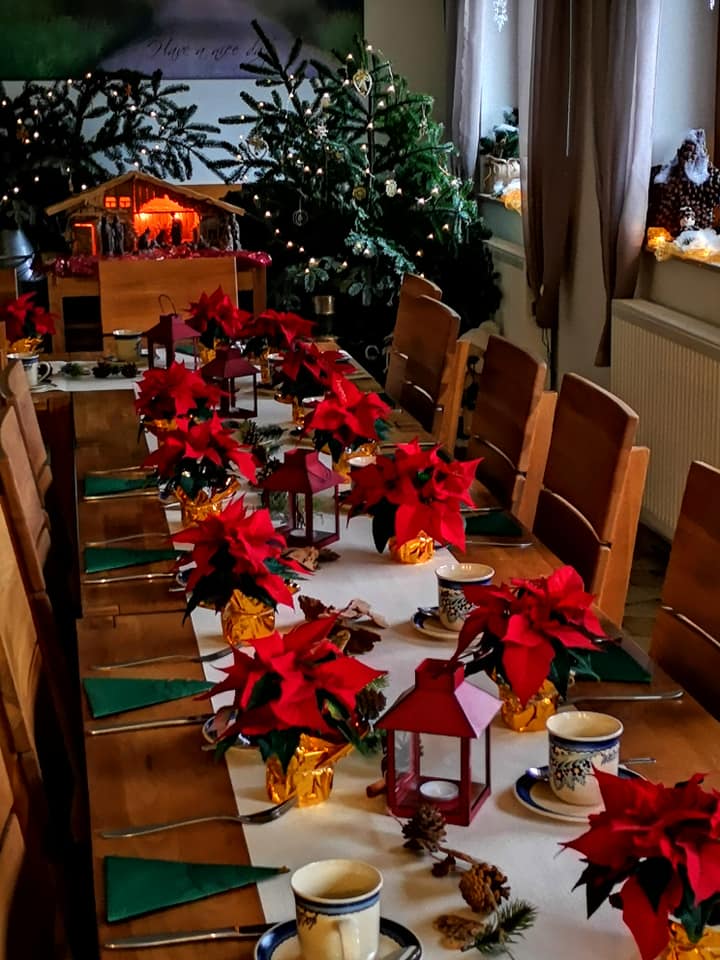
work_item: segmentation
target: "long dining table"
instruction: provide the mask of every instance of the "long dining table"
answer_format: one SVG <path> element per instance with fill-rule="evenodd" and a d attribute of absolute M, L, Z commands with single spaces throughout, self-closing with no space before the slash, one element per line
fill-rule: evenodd
<path fill-rule="evenodd" d="M 309 861 L 338 856 L 369 860 L 383 872 L 382 914 L 412 929 L 423 943 L 423 958 L 452 957 L 433 922 L 441 913 L 469 915 L 454 877 L 433 877 L 430 859 L 404 849 L 400 823 L 389 814 L 383 794 L 369 796 L 366 788 L 380 776 L 380 759 L 353 752 L 337 765 L 331 798 L 321 805 L 291 810 L 273 823 L 247 826 L 216 821 L 131 839 L 103 839 L 100 830 L 197 816 L 248 813 L 267 807 L 263 764 L 257 750 L 232 748 L 220 762 L 204 746 L 199 723 L 97 735 L 91 731 L 106 724 L 204 716 L 228 702 L 227 694 L 212 701 L 185 698 L 100 721 L 92 719 L 84 701 L 86 754 L 99 944 L 102 958 L 120 955 L 102 945 L 129 936 L 222 928 L 261 921 L 280 922 L 295 916 L 288 873 L 250 887 L 111 924 L 105 918 L 104 857 L 116 855 L 203 862 L 297 867 Z M 515 895 L 538 907 L 537 923 L 512 948 L 516 960 L 634 958 L 638 953 L 619 913 L 606 905 L 587 921 L 583 891 L 571 891 L 583 868 L 577 856 L 559 844 L 580 834 L 586 825 L 543 817 L 518 804 L 514 784 L 527 767 L 547 762 L 546 733 L 516 733 L 507 729 L 497 717 L 491 729 L 491 794 L 469 827 L 448 826 L 446 844 L 502 868 Z M 302 584 L 302 592 L 339 608 L 357 596 L 388 619 L 379 642 L 361 659 L 388 672 L 388 704 L 412 683 L 416 666 L 426 657 L 449 657 L 454 643 L 424 635 L 411 622 L 417 607 L 436 603 L 436 567 L 456 558 L 490 564 L 497 581 L 549 574 L 561 562 L 534 537 L 527 548 L 470 544 L 464 554 L 439 547 L 430 563 L 414 566 L 398 564 L 373 549 L 368 518 L 356 518 L 343 525 L 335 562 L 324 564 Z M 200 608 L 183 620 L 184 596 L 166 580 L 83 586 L 84 617 L 78 624 L 80 678 L 101 675 L 94 667 L 132 659 L 173 654 L 188 659 L 112 671 L 113 676 L 220 680 L 231 657 L 203 664 L 191 659 L 223 648 L 218 615 Z M 624 725 L 622 756 L 653 755 L 657 762 L 641 770 L 650 779 L 673 784 L 694 772 L 720 770 L 720 736 L 716 722 L 687 693 L 680 701 L 587 703 L 589 707 L 616 715 Z M 130 390 L 83 391 L 74 394 L 79 482 L 89 472 L 137 465 L 148 450 L 138 431 Z M 179 527 L 179 511 L 165 508 L 155 496 L 79 502 L 80 543 L 144 533 L 148 547 Z M 254 956 L 252 942 L 222 941 L 122 951 L 129 960 L 165 960 L 203 957 L 209 960 L 241 960 Z M 650 684 L 576 683 L 573 697 L 654 692 L 677 686 L 627 640 L 630 652 L 652 671 Z M 288 410 L 265 396 L 259 400 L 258 423 L 286 420 Z M 404 415 L 398 415 L 395 439 L 408 439 L 420 430 Z M 277 610 L 280 629 L 303 619 L 298 608 Z M 494 685 L 482 674 L 471 680 L 493 693 Z"/>

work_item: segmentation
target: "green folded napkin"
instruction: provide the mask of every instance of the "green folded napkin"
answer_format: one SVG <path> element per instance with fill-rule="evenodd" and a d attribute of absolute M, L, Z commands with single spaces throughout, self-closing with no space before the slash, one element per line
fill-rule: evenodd
<path fill-rule="evenodd" d="M 84 564 L 86 573 L 95 573 L 157 562 L 165 560 L 173 560 L 177 558 L 177 551 L 171 548 L 153 549 L 110 547 L 86 547 L 84 551 Z"/>
<path fill-rule="evenodd" d="M 466 518 L 465 525 L 466 535 L 479 535 L 499 537 L 521 537 L 522 529 L 520 525 L 508 515 L 500 511 L 490 512 L 490 513 L 471 515 Z"/>
<path fill-rule="evenodd" d="M 109 495 L 152 487 L 156 487 L 157 483 L 155 477 L 127 477 L 103 475 L 103 476 L 89 475 L 84 478 L 84 496 L 98 496 Z"/>
<path fill-rule="evenodd" d="M 174 346 L 175 353 L 183 355 L 193 355 L 196 351 L 191 340 L 191 342 L 185 343 L 176 343 Z"/>
<path fill-rule="evenodd" d="M 570 652 L 574 660 L 577 653 L 582 658 L 574 668 L 576 679 L 581 680 L 596 680 L 610 682 L 624 682 L 647 683 L 651 680 L 649 672 L 638 663 L 628 652 L 618 645 L 607 643 L 598 651 L 588 652 L 579 650 Z"/>
<path fill-rule="evenodd" d="M 106 907 L 108 922 L 120 921 L 169 907 L 198 900 L 265 880 L 287 871 L 286 867 L 279 868 L 233 865 L 221 865 L 113 856 L 106 856 L 105 861 Z"/>
<path fill-rule="evenodd" d="M 90 706 L 93 717 L 98 718 L 199 694 L 209 690 L 214 684 L 206 681 L 174 679 L 169 680 L 104 677 L 83 679 L 83 684 Z"/>

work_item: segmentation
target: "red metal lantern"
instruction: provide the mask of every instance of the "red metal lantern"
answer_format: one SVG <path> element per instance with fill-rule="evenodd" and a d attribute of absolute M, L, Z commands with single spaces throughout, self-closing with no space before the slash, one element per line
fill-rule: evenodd
<path fill-rule="evenodd" d="M 340 532 L 338 487 L 345 482 L 344 478 L 323 464 L 316 451 L 298 449 L 286 451 L 284 458 L 284 463 L 261 482 L 263 505 L 269 508 L 271 491 L 288 493 L 288 522 L 277 530 L 285 536 L 289 546 L 311 546 L 320 548 L 339 540 Z M 313 496 L 325 490 L 332 490 L 332 508 L 335 528 L 330 531 L 314 530 L 315 518 L 313 504 Z"/>
<path fill-rule="evenodd" d="M 412 817 L 422 803 L 432 803 L 440 810 L 448 823 L 468 826 L 491 791 L 490 751 L 490 724 L 502 705 L 499 700 L 465 680 L 462 664 L 449 669 L 449 660 L 426 659 L 415 670 L 415 685 L 403 694 L 378 722 L 377 726 L 387 730 L 387 763 L 386 778 L 388 805 L 393 814 L 402 818 Z"/>
<path fill-rule="evenodd" d="M 244 358 L 238 348 L 230 347 L 217 347 L 215 359 L 201 367 L 200 373 L 205 381 L 218 381 L 224 392 L 220 401 L 220 412 L 224 414 L 232 413 L 242 418 L 247 419 L 256 417 L 258 412 L 257 403 L 257 380 L 259 373 L 258 368 L 252 363 Z M 247 379 L 250 378 L 252 386 L 252 409 L 235 409 L 236 379 Z"/>
<path fill-rule="evenodd" d="M 175 359 L 175 343 L 182 341 L 192 341 L 194 364 L 197 365 L 197 344 L 200 334 L 181 319 L 179 314 L 173 312 L 165 315 L 160 315 L 159 322 L 144 333 L 148 346 L 148 366 L 152 369 L 155 365 L 155 345 L 164 347 L 166 357 L 165 366 L 169 367 Z"/>

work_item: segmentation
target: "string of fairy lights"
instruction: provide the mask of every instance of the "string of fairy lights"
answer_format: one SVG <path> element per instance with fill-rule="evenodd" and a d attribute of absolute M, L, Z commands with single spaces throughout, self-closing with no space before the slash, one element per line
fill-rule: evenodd
<path fill-rule="evenodd" d="M 371 144 L 376 125 L 377 111 L 418 102 L 422 103 L 422 118 L 418 132 L 421 140 L 427 132 L 427 110 L 432 107 L 432 98 L 424 97 L 392 102 L 397 90 L 391 62 L 387 59 L 368 70 L 362 65 L 358 69 L 353 53 L 347 53 L 345 60 L 347 74 L 341 82 L 343 88 L 353 87 L 362 98 L 367 100 L 367 122 L 365 126 L 370 142 L 359 143 L 359 150 L 368 157 L 363 172 L 368 182 L 375 177 Z M 322 113 L 330 108 L 332 100 L 329 92 L 324 91 L 319 98 L 320 115 L 309 106 L 302 107 L 297 91 L 299 84 L 294 74 L 288 73 L 283 80 L 289 103 L 294 106 L 305 123 L 306 133 L 313 134 L 323 140 L 328 134 Z M 252 117 L 242 114 L 237 119 L 239 123 L 253 123 L 253 132 L 247 137 L 241 133 L 237 139 L 255 159 L 263 159 L 268 146 L 262 134 L 263 123 L 268 113 L 268 105 L 263 101 L 256 101 L 257 116 Z M 415 197 L 415 203 L 419 210 L 431 204 L 434 209 L 447 187 L 457 192 L 464 182 L 441 164 L 440 171 L 446 182 L 441 186 L 433 184 L 428 194 Z M 307 176 L 323 177 L 329 161 L 323 166 L 310 165 L 291 147 L 279 161 L 290 161 Z M 299 265 L 306 275 L 334 258 L 308 255 L 308 259 Z M 380 81 L 376 78 L 387 70 L 385 90 L 374 101 L 369 95 L 371 87 Z M 386 181 L 386 194 L 391 197 L 403 195 L 402 187 L 397 184 L 392 173 Z M 371 259 L 375 254 L 371 246 L 355 242 L 352 253 Z M 289 237 L 284 244 L 288 251 L 296 250 L 301 255 L 307 254 L 304 245 Z M 454 227 L 449 218 L 439 227 L 442 234 L 450 234 Z M 272 221 L 279 214 L 265 208 L 261 213 L 264 219 Z M 347 260 L 334 260 L 335 270 L 346 270 L 349 265 Z M 432 231 L 426 235 L 426 241 L 431 244 L 440 238 Z M 283 241 L 282 230 L 276 226 L 273 233 L 276 240 Z M 426 252 L 420 246 L 415 252 L 416 259 L 422 259 Z M 363 200 L 368 190 L 363 187 L 364 193 L 353 194 L 355 199 Z M 252 199 L 256 206 L 261 205 L 261 198 L 255 193 Z M 373 44 L 366 44 L 365 49 L 368 54 L 374 54 Z M 237 160 L 247 162 L 247 157 L 238 151 Z M 247 169 L 240 178 L 243 184 L 248 182 Z M 302 210 L 303 193 L 300 189 L 300 207 L 298 212 Z M 451 211 L 457 220 L 459 215 L 454 206 Z M 327 155 L 330 148 L 325 143 L 324 148 Z M 276 113 L 273 105 L 269 115 Z M 295 221 L 295 228 L 302 225 Z"/>

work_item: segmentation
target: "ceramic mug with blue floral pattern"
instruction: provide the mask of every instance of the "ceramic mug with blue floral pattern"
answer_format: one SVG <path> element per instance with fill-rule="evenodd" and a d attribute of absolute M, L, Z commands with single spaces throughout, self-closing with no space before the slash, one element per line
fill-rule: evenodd
<path fill-rule="evenodd" d="M 472 605 L 465 596 L 464 587 L 474 585 L 485 585 L 490 583 L 495 573 L 495 569 L 486 564 L 474 563 L 450 563 L 442 565 L 436 569 L 438 585 L 438 616 L 443 626 L 450 631 L 460 632 Z"/>
<path fill-rule="evenodd" d="M 549 768 L 550 786 L 557 797 L 564 802 L 576 805 L 598 805 L 601 801 L 597 780 L 593 773 L 593 769 L 617 775 L 619 759 L 619 747 L 623 726 L 619 720 L 609 715 L 591 711 L 566 711 L 549 717 L 546 724 L 549 738 Z"/>

